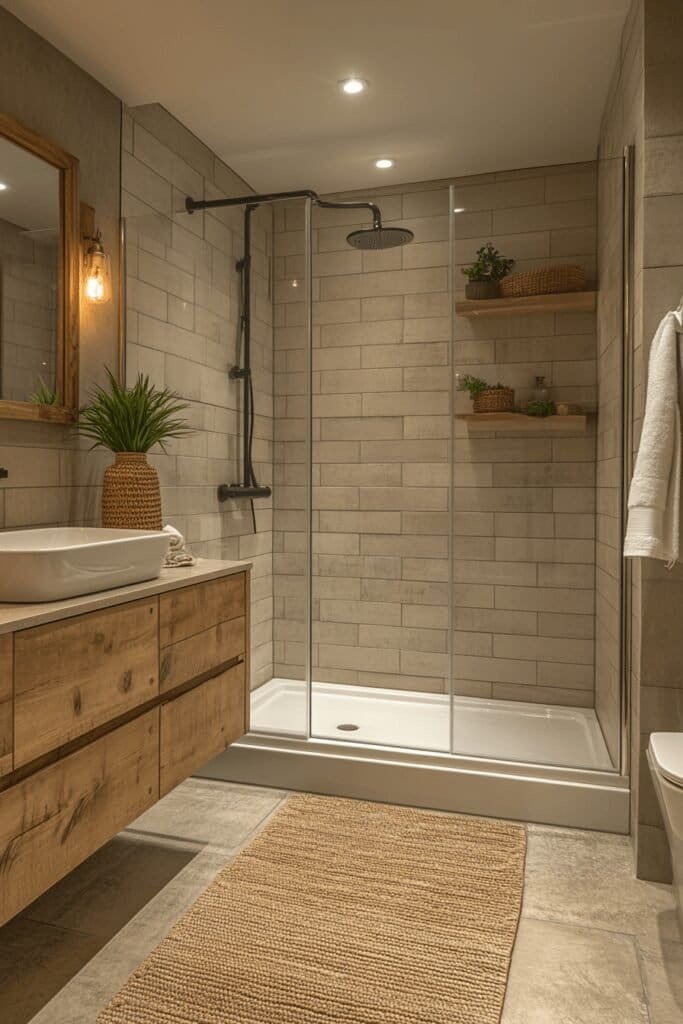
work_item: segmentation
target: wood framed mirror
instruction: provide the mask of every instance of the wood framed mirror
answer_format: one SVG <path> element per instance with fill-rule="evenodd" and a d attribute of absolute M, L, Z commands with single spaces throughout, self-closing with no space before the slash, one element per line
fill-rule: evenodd
<path fill-rule="evenodd" d="M 0 418 L 66 423 L 76 418 L 78 406 L 79 327 L 81 244 L 78 184 L 79 160 L 9 116 L 0 113 Z"/>

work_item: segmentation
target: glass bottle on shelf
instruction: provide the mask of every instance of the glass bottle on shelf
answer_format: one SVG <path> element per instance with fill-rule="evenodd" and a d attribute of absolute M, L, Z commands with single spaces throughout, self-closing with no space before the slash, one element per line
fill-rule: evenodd
<path fill-rule="evenodd" d="M 545 402 L 549 401 L 549 390 L 548 383 L 545 376 L 536 375 L 535 380 L 535 385 L 533 391 L 533 401 L 540 402 Z"/>

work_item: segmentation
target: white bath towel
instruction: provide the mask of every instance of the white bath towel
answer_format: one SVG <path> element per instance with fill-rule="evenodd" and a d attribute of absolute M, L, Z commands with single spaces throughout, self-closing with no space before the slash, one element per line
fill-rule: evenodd
<path fill-rule="evenodd" d="M 652 343 L 649 360 L 646 403 L 641 437 L 628 502 L 628 520 L 624 549 L 626 557 L 649 557 L 665 561 L 670 569 L 679 557 L 679 527 L 681 472 L 681 436 L 679 331 L 682 325 L 681 313 L 669 312 L 661 322 Z"/>
<path fill-rule="evenodd" d="M 170 538 L 168 550 L 164 559 L 163 567 L 174 567 L 189 566 L 196 565 L 197 559 L 185 548 L 185 541 L 183 536 L 177 529 L 168 524 L 163 528 L 163 532 L 167 533 Z"/>

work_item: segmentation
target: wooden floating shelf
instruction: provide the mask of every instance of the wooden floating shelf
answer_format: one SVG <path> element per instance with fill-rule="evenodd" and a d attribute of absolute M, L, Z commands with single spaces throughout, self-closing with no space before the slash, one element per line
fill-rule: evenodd
<path fill-rule="evenodd" d="M 585 432 L 587 424 L 587 415 L 571 415 L 561 416 L 555 415 L 544 417 L 530 416 L 520 413 L 473 413 L 471 414 L 456 414 L 456 420 L 466 423 L 468 431 L 472 433 L 503 431 L 523 432 L 540 434 L 545 433 L 580 433 Z"/>
<path fill-rule="evenodd" d="M 524 315 L 561 312 L 592 312 L 596 310 L 597 291 L 577 292 L 540 295 L 524 297 L 458 301 L 455 305 L 456 314 L 468 317 L 520 316 Z"/>

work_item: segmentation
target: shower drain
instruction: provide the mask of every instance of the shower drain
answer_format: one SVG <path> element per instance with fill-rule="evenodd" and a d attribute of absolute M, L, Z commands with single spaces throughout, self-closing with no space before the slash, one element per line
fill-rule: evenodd
<path fill-rule="evenodd" d="M 342 723 L 337 725 L 337 729 L 343 731 L 356 731 L 360 728 L 357 724 L 349 723 Z"/>

